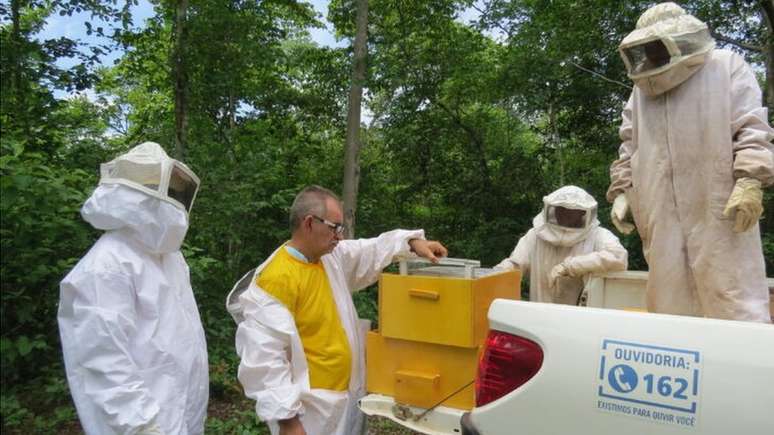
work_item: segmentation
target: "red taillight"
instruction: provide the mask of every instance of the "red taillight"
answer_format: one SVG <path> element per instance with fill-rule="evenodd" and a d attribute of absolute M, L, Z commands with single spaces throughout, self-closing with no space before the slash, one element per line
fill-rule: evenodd
<path fill-rule="evenodd" d="M 496 400 L 521 386 L 535 375 L 541 367 L 543 359 L 543 351 L 537 343 L 524 338 L 498 331 L 490 331 L 486 341 L 484 351 L 479 361 L 478 373 L 476 379 L 476 406 L 482 406 Z"/>

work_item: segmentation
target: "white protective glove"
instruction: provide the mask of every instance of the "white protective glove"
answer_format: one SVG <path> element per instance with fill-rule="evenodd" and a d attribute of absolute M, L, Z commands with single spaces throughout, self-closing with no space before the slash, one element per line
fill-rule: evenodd
<path fill-rule="evenodd" d="M 552 268 L 549 274 L 548 279 L 549 288 L 553 289 L 557 289 L 556 285 L 558 277 L 569 276 L 569 271 L 563 263 L 559 263 Z"/>
<path fill-rule="evenodd" d="M 626 235 L 630 234 L 635 228 L 633 223 L 625 221 L 625 219 L 630 209 L 625 193 L 621 193 L 615 198 L 611 212 L 611 218 L 612 222 L 619 232 Z"/>
<path fill-rule="evenodd" d="M 752 178 L 744 177 L 737 180 L 723 212 L 723 216 L 730 217 L 734 211 L 736 211 L 735 222 L 733 229 L 736 232 L 745 232 L 754 226 L 758 221 L 763 211 L 762 201 L 763 199 L 763 194 L 760 181 Z"/>
<path fill-rule="evenodd" d="M 147 425 L 146 425 L 137 432 L 137 435 L 163 435 L 163 432 L 162 432 L 160 427 L 155 423 L 151 423 Z"/>

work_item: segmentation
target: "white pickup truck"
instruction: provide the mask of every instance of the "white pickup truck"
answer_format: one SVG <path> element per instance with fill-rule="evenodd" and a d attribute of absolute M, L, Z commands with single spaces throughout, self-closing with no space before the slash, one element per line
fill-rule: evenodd
<path fill-rule="evenodd" d="M 490 333 L 480 360 L 476 382 L 476 407 L 467 411 L 440 406 L 431 410 L 397 405 L 391 397 L 372 394 L 362 399 L 359 406 L 367 414 L 387 417 L 411 429 L 428 434 L 558 434 L 571 433 L 594 434 L 774 434 L 774 325 L 666 315 L 609 308 L 642 309 L 647 272 L 623 272 L 597 277 L 589 282 L 588 308 L 497 299 L 489 308 Z M 774 288 L 774 280 L 769 279 L 769 286 Z"/>

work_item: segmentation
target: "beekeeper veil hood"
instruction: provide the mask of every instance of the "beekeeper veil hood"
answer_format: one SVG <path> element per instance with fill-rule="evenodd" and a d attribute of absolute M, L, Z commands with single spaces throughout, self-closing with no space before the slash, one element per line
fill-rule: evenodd
<path fill-rule="evenodd" d="M 199 178 L 183 163 L 170 158 L 157 143 L 146 142 L 111 161 L 102 165 L 100 183 L 81 209 L 81 216 L 97 229 L 125 231 L 149 251 L 155 253 L 166 253 L 179 250 L 188 228 L 188 215 L 199 185 Z"/>
<path fill-rule="evenodd" d="M 659 95 L 683 83 L 702 67 L 707 55 L 716 46 L 706 24 L 689 14 L 677 4 L 670 2 L 656 5 L 644 12 L 637 22 L 636 29 L 624 38 L 619 47 L 619 52 L 626 66 L 628 75 L 645 94 L 651 96 Z"/>
<path fill-rule="evenodd" d="M 135 147 L 125 154 L 119 156 L 110 162 L 102 164 L 100 169 L 101 175 L 100 184 L 122 184 L 168 202 L 184 210 L 189 212 L 195 198 L 199 184 L 199 179 L 185 164 L 169 157 L 159 144 L 151 142 L 145 142 Z"/>
<path fill-rule="evenodd" d="M 597 216 L 597 201 L 583 189 L 575 186 L 564 186 L 543 198 L 544 206 L 542 211 L 533 220 L 533 225 L 537 232 L 538 237 L 551 244 L 561 246 L 572 246 L 584 240 L 592 229 L 600 225 Z"/>

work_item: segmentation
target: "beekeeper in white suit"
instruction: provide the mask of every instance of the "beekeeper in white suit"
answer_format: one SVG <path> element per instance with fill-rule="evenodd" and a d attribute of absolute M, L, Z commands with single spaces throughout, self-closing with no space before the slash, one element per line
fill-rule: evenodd
<path fill-rule="evenodd" d="M 765 322 L 769 322 L 769 301 L 758 221 L 762 211 L 762 187 L 774 183 L 773 132 L 767 121 L 767 109 L 761 106 L 761 93 L 753 71 L 737 53 L 715 48 L 707 26 L 674 3 L 663 3 L 648 9 L 639 19 L 635 30 L 624 38 L 619 48 L 630 77 L 636 85 L 623 112 L 619 158 L 611 165 L 611 184 L 606 196 L 613 204 L 612 221 L 620 231 L 628 234 L 635 227 L 625 218 L 630 211 L 642 240 L 643 249 L 650 271 L 647 286 L 647 308 L 655 312 Z"/>
<path fill-rule="evenodd" d="M 146 142 L 102 166 L 100 184 L 82 207 L 81 216 L 93 226 L 106 231 L 61 283 L 58 319 L 69 387 L 84 431 L 88 434 L 199 434 L 203 433 L 208 397 L 208 362 L 205 338 L 189 279 L 189 270 L 180 250 L 189 222 L 188 215 L 199 185 L 197 176 L 184 164 L 170 158 L 158 144 Z"/>
<path fill-rule="evenodd" d="M 247 396 L 256 400 L 256 413 L 260 419 L 267 422 L 273 434 L 350 435 L 363 431 L 363 416 L 356 404 L 365 392 L 364 329 L 359 320 L 350 294 L 374 283 L 395 255 L 413 253 L 433 260 L 446 255 L 446 249 L 438 242 L 424 240 L 423 230 L 394 230 L 371 239 L 341 240 L 343 212 L 337 196 L 327 189 L 310 185 L 297 195 L 290 210 L 291 239 L 280 247 L 256 270 L 247 274 L 235 287 L 227 299 L 227 308 L 237 321 L 236 348 L 241 358 L 238 376 Z"/>
<path fill-rule="evenodd" d="M 530 301 L 576 305 L 580 304 L 582 293 L 589 276 L 594 273 L 627 270 L 627 252 L 614 234 L 598 225 L 596 200 L 584 190 L 575 186 L 564 186 L 543 198 L 544 208 L 533 218 L 533 227 L 521 238 L 510 256 L 494 267 L 505 271 L 518 267 L 530 280 Z"/>

